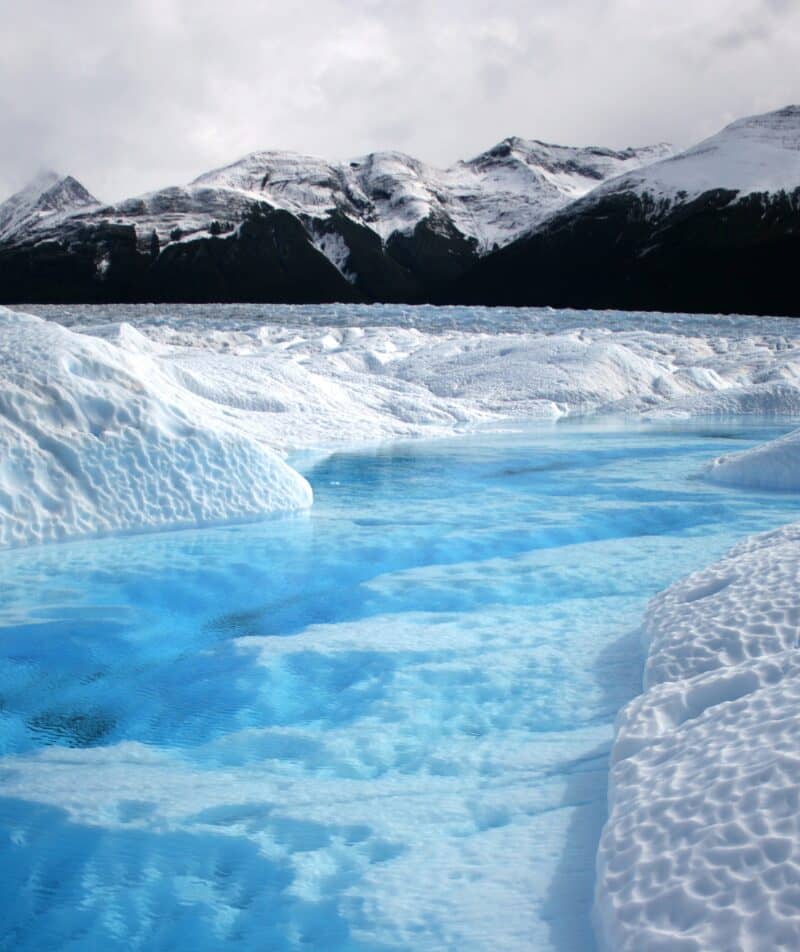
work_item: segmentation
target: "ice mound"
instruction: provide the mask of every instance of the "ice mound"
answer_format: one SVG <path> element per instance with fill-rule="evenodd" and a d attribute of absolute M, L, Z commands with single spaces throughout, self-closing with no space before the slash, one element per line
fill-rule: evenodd
<path fill-rule="evenodd" d="M 800 658 L 797 653 L 800 612 L 800 523 L 747 539 L 716 564 L 681 581 L 655 598 L 648 609 L 644 632 L 650 643 L 644 693 L 619 714 L 610 780 L 610 813 L 598 851 L 595 919 L 601 947 L 618 952 L 649 950 L 704 952 L 711 950 L 800 948 L 800 760 L 797 743 L 800 732 Z"/>
<path fill-rule="evenodd" d="M 800 415 L 800 340 L 787 322 L 672 315 L 623 314 L 522 309 L 406 308 L 387 306 L 332 308 L 229 307 L 220 311 L 197 305 L 167 313 L 140 308 L 42 309 L 57 320 L 75 321 L 93 335 L 112 333 L 96 321 L 122 315 L 142 336 L 160 354 L 182 386 L 211 401 L 249 414 L 249 432 L 258 431 L 270 445 L 286 449 L 324 448 L 411 436 L 440 436 L 460 426 L 519 418 L 555 419 L 582 414 L 632 415 L 654 418 Z M 122 348 L 135 348 L 131 340 L 118 339 Z"/>
<path fill-rule="evenodd" d="M 119 331 L 128 347 L 81 335 L 36 317 L 0 309 L 0 547 L 55 540 L 70 536 L 212 523 L 311 505 L 311 487 L 267 446 L 246 434 L 240 423 L 213 404 L 181 387 L 142 335 L 128 326 Z"/>
<path fill-rule="evenodd" d="M 763 490 L 800 491 L 800 430 L 796 430 L 781 438 L 743 452 L 723 456 L 717 459 L 706 468 L 705 475 L 709 480 L 728 486 Z"/>

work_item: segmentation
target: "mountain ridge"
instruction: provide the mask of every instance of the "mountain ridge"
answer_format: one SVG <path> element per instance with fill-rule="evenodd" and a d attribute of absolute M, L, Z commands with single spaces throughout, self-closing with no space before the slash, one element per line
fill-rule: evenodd
<path fill-rule="evenodd" d="M 796 294 L 794 275 L 800 255 L 800 106 L 791 105 L 769 113 L 739 119 L 695 146 L 607 182 L 556 212 L 531 231 L 475 265 L 447 291 L 449 303 L 664 310 L 800 315 L 800 295 Z"/>
<path fill-rule="evenodd" d="M 9 217 L 9 201 L 0 205 L 0 219 L 23 224 L 0 232 L 0 301 L 259 301 L 284 302 L 369 301 L 523 305 L 800 314 L 800 302 L 791 277 L 800 251 L 800 106 L 792 105 L 769 113 L 739 119 L 700 143 L 674 155 L 665 144 L 618 151 L 597 147 L 575 148 L 511 136 L 475 157 L 441 170 L 399 152 L 380 152 L 337 163 L 295 153 L 261 150 L 203 174 L 186 185 L 170 187 L 104 206 L 73 180 L 73 205 L 64 197 Z"/>
<path fill-rule="evenodd" d="M 49 223 L 53 216 L 66 215 L 73 211 L 99 205 L 99 201 L 87 191 L 83 185 L 70 175 L 62 176 L 50 169 L 41 172 L 25 186 L 0 204 L 0 241 L 6 241 L 35 228 L 45 222 Z"/>
<path fill-rule="evenodd" d="M 205 173 L 185 185 L 172 186 L 108 205 L 85 202 L 53 219 L 31 217 L 15 232 L 9 228 L 0 247 L 0 299 L 87 299 L 244 300 L 248 294 L 267 300 L 426 301 L 464 273 L 479 257 L 514 240 L 556 210 L 608 178 L 667 153 L 665 144 L 623 151 L 558 146 L 510 136 L 476 157 L 442 170 L 399 152 L 377 152 L 337 164 L 297 153 L 262 150 Z"/>

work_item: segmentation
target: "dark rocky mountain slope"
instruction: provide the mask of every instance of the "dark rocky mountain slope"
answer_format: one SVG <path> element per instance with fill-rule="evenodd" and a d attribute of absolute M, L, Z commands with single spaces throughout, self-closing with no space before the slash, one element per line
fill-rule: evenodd
<path fill-rule="evenodd" d="M 449 288 L 443 298 L 451 302 L 766 314 L 800 316 L 800 107 L 792 106 L 772 113 L 740 120 L 692 149 L 602 184 L 587 195 L 553 214 L 524 236 L 481 261 Z"/>
<path fill-rule="evenodd" d="M 0 300 L 5 302 L 134 301 L 427 301 L 441 294 L 482 256 L 508 243 L 599 183 L 667 154 L 666 146 L 619 152 L 598 148 L 576 149 L 511 138 L 472 160 L 441 171 L 400 153 L 379 153 L 339 165 L 292 153 L 259 152 L 180 187 L 173 187 L 104 207 L 73 180 L 52 176 L 36 182 L 0 207 Z M 53 188 L 64 194 L 60 202 L 53 200 Z"/>

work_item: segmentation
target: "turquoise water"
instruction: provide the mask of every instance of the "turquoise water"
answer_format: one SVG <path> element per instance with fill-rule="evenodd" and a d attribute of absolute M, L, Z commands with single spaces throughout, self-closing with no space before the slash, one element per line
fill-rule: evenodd
<path fill-rule="evenodd" d="M 0 949 L 306 949 L 321 950 L 532 949 L 589 950 L 594 852 L 605 809 L 606 763 L 615 712 L 639 691 L 642 664 L 637 629 L 648 597 L 682 575 L 713 560 L 741 537 L 797 518 L 798 497 L 735 492 L 706 484 L 696 476 L 703 461 L 775 436 L 788 427 L 713 424 L 676 427 L 550 426 L 334 455 L 307 468 L 316 499 L 311 513 L 243 526 L 91 541 L 0 553 Z"/>

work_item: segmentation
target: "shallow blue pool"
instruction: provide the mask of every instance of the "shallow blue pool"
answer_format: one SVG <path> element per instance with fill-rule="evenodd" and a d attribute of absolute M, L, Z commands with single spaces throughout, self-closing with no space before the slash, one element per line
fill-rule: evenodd
<path fill-rule="evenodd" d="M 250 525 L 41 547 L 0 554 L 0 948 L 19 950 L 390 950 L 590 949 L 594 850 L 605 810 L 607 756 L 615 712 L 639 690 L 642 661 L 636 630 L 648 597 L 688 571 L 706 564 L 743 536 L 798 518 L 798 497 L 720 490 L 695 477 L 704 460 L 775 436 L 788 427 L 710 424 L 669 428 L 562 425 L 335 455 L 307 470 L 317 498 L 312 513 Z"/>

